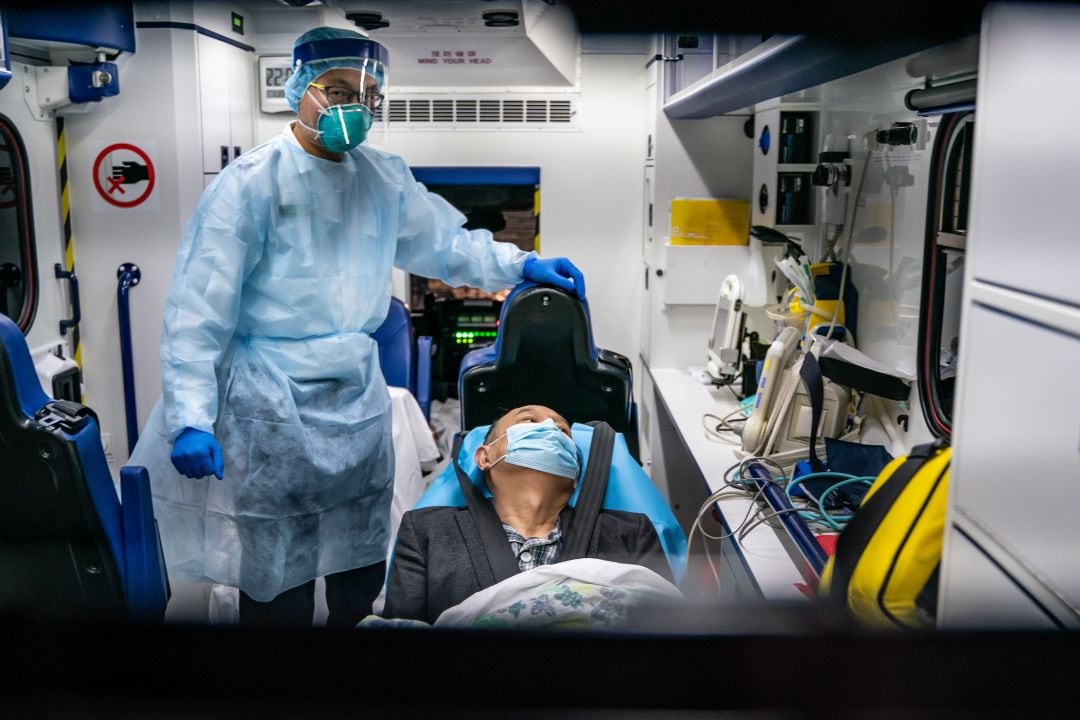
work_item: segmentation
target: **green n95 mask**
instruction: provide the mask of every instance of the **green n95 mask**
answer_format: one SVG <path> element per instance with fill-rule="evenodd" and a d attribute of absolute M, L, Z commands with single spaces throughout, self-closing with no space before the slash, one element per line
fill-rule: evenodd
<path fill-rule="evenodd" d="M 365 139 L 373 121 L 373 112 L 364 103 L 354 103 L 326 106 L 313 94 L 312 96 L 319 105 L 319 116 L 315 129 L 298 120 L 301 125 L 315 134 L 316 138 L 330 153 L 343 153 L 361 144 Z"/>

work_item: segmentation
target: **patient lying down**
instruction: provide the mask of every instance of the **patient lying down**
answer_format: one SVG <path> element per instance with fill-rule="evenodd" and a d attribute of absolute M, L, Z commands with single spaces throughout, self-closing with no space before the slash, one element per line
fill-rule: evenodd
<path fill-rule="evenodd" d="M 448 608 L 455 608 L 436 624 L 508 625 L 537 624 L 522 621 L 529 618 L 539 621 L 593 616 L 602 625 L 616 625 L 628 602 L 637 596 L 679 596 L 670 581 L 670 570 L 652 522 L 644 514 L 601 509 L 588 544 L 587 558 L 558 564 L 564 531 L 574 511 L 568 504 L 580 473 L 580 459 L 566 420 L 549 408 L 533 405 L 516 408 L 493 423 L 484 443 L 475 451 L 475 460 L 491 493 L 493 505 L 521 573 L 497 584 L 476 526 L 467 507 L 431 507 L 407 512 L 402 519 L 389 575 L 384 616 L 435 623 Z"/>

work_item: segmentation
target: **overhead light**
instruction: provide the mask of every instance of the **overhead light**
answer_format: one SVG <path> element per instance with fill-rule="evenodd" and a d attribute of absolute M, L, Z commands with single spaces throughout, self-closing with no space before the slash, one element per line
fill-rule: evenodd
<path fill-rule="evenodd" d="M 369 11 L 356 11 L 354 12 L 347 12 L 345 15 L 346 19 L 351 21 L 358 26 L 369 31 L 389 27 L 390 21 L 383 19 L 382 13 Z"/>
<path fill-rule="evenodd" d="M 492 11 L 483 13 L 482 16 L 485 22 L 485 26 L 494 28 L 511 27 L 519 26 L 519 16 L 517 12 L 513 11 L 501 10 L 503 11 Z"/>
<path fill-rule="evenodd" d="M 281 4 L 292 7 L 320 6 L 322 4 L 320 0 L 278 0 Z"/>

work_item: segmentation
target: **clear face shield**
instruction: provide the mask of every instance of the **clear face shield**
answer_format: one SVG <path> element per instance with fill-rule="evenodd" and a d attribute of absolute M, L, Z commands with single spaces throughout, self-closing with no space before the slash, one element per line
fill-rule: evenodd
<path fill-rule="evenodd" d="M 374 144 L 386 150 L 389 143 L 389 70 L 386 64 L 373 59 L 367 59 L 367 64 L 372 66 L 370 70 L 370 75 L 377 79 L 375 85 L 378 96 L 377 102 L 373 107 L 373 124 L 369 136 Z M 365 68 L 365 73 L 369 72 Z"/>

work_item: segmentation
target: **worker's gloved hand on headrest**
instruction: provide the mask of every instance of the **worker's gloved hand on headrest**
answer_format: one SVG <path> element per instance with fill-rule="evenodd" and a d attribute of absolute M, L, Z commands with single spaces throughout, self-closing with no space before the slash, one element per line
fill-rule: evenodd
<path fill-rule="evenodd" d="M 584 300 L 586 295 L 583 274 L 570 260 L 564 257 L 545 259 L 533 255 L 526 260 L 522 268 L 522 274 L 524 279 L 540 283 L 545 283 L 575 293 L 579 299 Z"/>
<path fill-rule="evenodd" d="M 212 434 L 187 426 L 175 440 L 171 457 L 172 462 L 178 472 L 190 478 L 196 479 L 213 474 L 220 480 L 223 476 L 223 456 L 221 447 Z"/>

